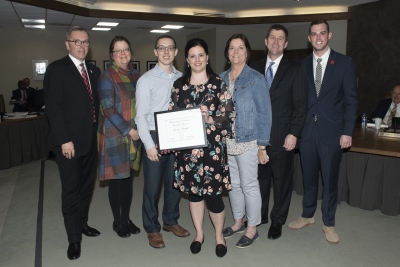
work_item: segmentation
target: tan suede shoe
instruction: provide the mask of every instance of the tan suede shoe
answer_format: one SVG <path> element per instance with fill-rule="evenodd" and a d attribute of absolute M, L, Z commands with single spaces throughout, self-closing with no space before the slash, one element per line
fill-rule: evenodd
<path fill-rule="evenodd" d="M 325 234 L 326 240 L 330 243 L 335 244 L 339 243 L 339 238 L 336 232 L 335 231 L 334 227 L 328 227 L 324 225 L 322 229 Z"/>
<path fill-rule="evenodd" d="M 292 222 L 288 224 L 288 228 L 292 229 L 293 230 L 297 230 L 302 228 L 306 226 L 310 226 L 315 224 L 315 220 L 314 217 L 310 218 L 306 218 L 300 217 L 298 219 L 293 222 Z"/>
<path fill-rule="evenodd" d="M 162 235 L 158 232 L 154 233 L 149 233 L 147 234 L 149 242 L 149 245 L 153 247 L 154 248 L 164 248 L 165 246 L 164 242 L 162 238 Z"/>
<path fill-rule="evenodd" d="M 165 225 L 164 223 L 163 228 L 163 230 L 169 232 L 173 232 L 176 236 L 181 237 L 186 237 L 190 235 L 190 232 L 185 229 L 178 224 L 171 226 Z"/>

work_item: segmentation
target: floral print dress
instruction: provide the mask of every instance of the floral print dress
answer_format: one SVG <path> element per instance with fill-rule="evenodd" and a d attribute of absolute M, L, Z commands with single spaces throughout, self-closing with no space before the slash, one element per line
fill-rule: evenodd
<path fill-rule="evenodd" d="M 182 192 L 202 196 L 203 194 L 214 195 L 221 194 L 223 189 L 230 190 L 231 188 L 226 146 L 226 139 L 230 138 L 235 115 L 231 95 L 222 79 L 217 76 L 211 76 L 205 84 L 199 85 L 193 85 L 186 83 L 180 79 L 175 82 L 173 88 L 169 110 L 182 109 L 204 105 L 208 106 L 209 114 L 213 119 L 214 123 L 210 124 L 206 123 L 206 127 L 208 146 L 203 148 L 184 150 L 176 152 L 176 157 L 174 167 L 174 187 L 178 189 Z"/>

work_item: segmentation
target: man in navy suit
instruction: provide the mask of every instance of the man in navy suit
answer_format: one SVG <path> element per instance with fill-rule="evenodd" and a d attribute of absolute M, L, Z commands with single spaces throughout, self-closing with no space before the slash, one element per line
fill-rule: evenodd
<path fill-rule="evenodd" d="M 393 88 L 392 93 L 391 91 L 392 97 L 390 98 L 381 100 L 378 104 L 376 108 L 372 113 L 370 117 L 371 119 L 380 118 L 382 119 L 382 123 L 387 124 L 392 123 L 387 121 L 390 115 L 390 113 L 394 112 L 394 117 L 400 117 L 400 105 L 398 105 L 400 102 L 400 85 L 398 85 Z"/>
<path fill-rule="evenodd" d="M 267 77 L 268 84 L 268 71 L 272 80 L 269 91 L 272 109 L 272 123 L 270 145 L 266 149 L 270 159 L 266 165 L 258 164 L 258 177 L 262 199 L 262 207 L 261 212 L 262 218 L 261 225 L 268 222 L 268 210 L 270 195 L 271 183 L 273 180 L 273 193 L 274 205 L 270 213 L 271 225 L 268 234 L 269 239 L 277 239 L 281 236 L 282 228 L 286 221 L 289 209 L 293 187 L 294 159 L 294 150 L 298 143 L 297 141 L 301 134 L 307 112 L 308 82 L 307 73 L 304 64 L 289 59 L 283 53 L 288 44 L 288 31 L 283 25 L 275 24 L 269 28 L 265 41 L 268 51 L 267 57 L 251 65 L 251 67 Z"/>
<path fill-rule="evenodd" d="M 62 210 L 69 243 L 67 255 L 70 260 L 80 258 L 82 234 L 89 236 L 97 236 L 101 233 L 93 228 L 89 227 L 87 223 L 90 203 L 95 181 L 97 157 L 97 119 L 99 108 L 99 100 L 96 92 L 97 82 L 101 71 L 94 65 L 85 63 L 85 58 L 89 49 L 89 36 L 86 29 L 79 27 L 73 27 L 67 32 L 65 45 L 70 54 L 50 64 L 47 69 L 44 79 L 45 105 L 50 126 L 48 137 L 47 147 L 55 153 L 59 169 L 62 187 Z"/>
<path fill-rule="evenodd" d="M 338 180 L 340 164 L 342 156 L 342 150 L 351 146 L 354 127 L 357 111 L 356 77 L 353 60 L 346 56 L 332 50 L 328 44 L 332 34 L 329 30 L 329 24 L 323 20 L 310 22 L 308 39 L 313 48 L 313 53 L 303 60 L 306 66 L 308 75 L 308 111 L 302 133 L 302 138 L 300 142 L 300 152 L 304 183 L 303 211 L 301 217 L 287 226 L 291 229 L 299 229 L 315 223 L 314 214 L 316 210 L 319 176 L 319 171 L 321 171 L 323 183 L 323 197 L 322 201 L 323 229 L 327 241 L 331 243 L 339 243 L 339 238 L 334 228 L 337 203 Z"/>

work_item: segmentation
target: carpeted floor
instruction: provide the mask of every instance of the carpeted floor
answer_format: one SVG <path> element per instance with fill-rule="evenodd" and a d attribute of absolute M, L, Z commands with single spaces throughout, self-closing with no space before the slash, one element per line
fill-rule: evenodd
<path fill-rule="evenodd" d="M 142 229 L 141 233 L 124 239 L 117 236 L 112 229 L 112 216 L 107 194 L 108 188 L 106 183 L 96 183 L 90 211 L 89 225 L 101 231 L 100 237 L 83 237 L 81 258 L 74 261 L 67 260 L 66 251 L 68 244 L 61 212 L 61 189 L 57 166 L 54 160 L 46 161 L 36 161 L 6 170 L 0 171 L 0 267 L 44 266 L 48 267 L 69 266 L 108 266 L 112 267 L 127 266 L 247 266 L 348 266 L 352 267 L 385 266 L 400 266 L 399 248 L 400 244 L 400 216 L 386 216 L 377 211 L 366 211 L 352 207 L 345 203 L 338 205 L 336 220 L 340 242 L 337 246 L 327 243 L 322 232 L 321 212 L 318 208 L 316 215 L 316 225 L 296 231 L 290 230 L 284 226 L 282 238 L 272 241 L 267 239 L 269 224 L 258 227 L 260 238 L 248 249 L 239 249 L 234 246 L 240 236 L 236 235 L 226 240 L 228 252 L 224 258 L 218 258 L 215 254 L 214 232 L 209 217 L 205 216 L 205 242 L 200 253 L 196 255 L 191 254 L 189 247 L 194 235 L 194 228 L 191 221 L 187 198 L 183 197 L 180 204 L 181 216 L 179 223 L 193 234 L 186 238 L 179 238 L 170 233 L 162 232 L 167 248 L 157 250 L 149 246 L 146 234 L 142 228 L 141 213 L 143 178 L 142 172 L 134 179 L 134 193 L 131 210 L 131 220 Z M 294 193 L 292 200 L 288 221 L 292 221 L 300 215 L 302 197 Z M 224 197 L 227 214 L 225 225 L 230 226 L 233 220 L 228 197 Z M 41 170 L 43 179 L 43 202 L 40 206 L 40 184 Z M 162 196 L 159 204 L 162 210 Z"/>

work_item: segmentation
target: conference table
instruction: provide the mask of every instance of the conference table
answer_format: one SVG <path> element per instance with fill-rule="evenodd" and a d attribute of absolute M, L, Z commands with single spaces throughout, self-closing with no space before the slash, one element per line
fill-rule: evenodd
<path fill-rule="evenodd" d="M 9 119 L 5 118 L 0 124 L 0 170 L 5 169 L 35 160 L 48 157 L 48 151 L 46 148 L 46 142 L 48 131 L 48 122 L 46 114 L 34 117 L 17 119 Z"/>
<path fill-rule="evenodd" d="M 400 138 L 386 137 L 377 136 L 379 131 L 373 128 L 362 129 L 356 127 L 353 134 L 352 147 L 344 151 L 340 169 L 338 185 L 338 203 L 344 201 L 352 206 L 367 210 L 380 210 L 383 214 L 396 216 L 395 215 L 400 214 Z M 299 153 L 295 153 L 294 191 L 298 194 L 304 195 L 302 172 Z M 320 184 L 318 198 L 322 198 L 322 183 L 320 179 Z"/>

